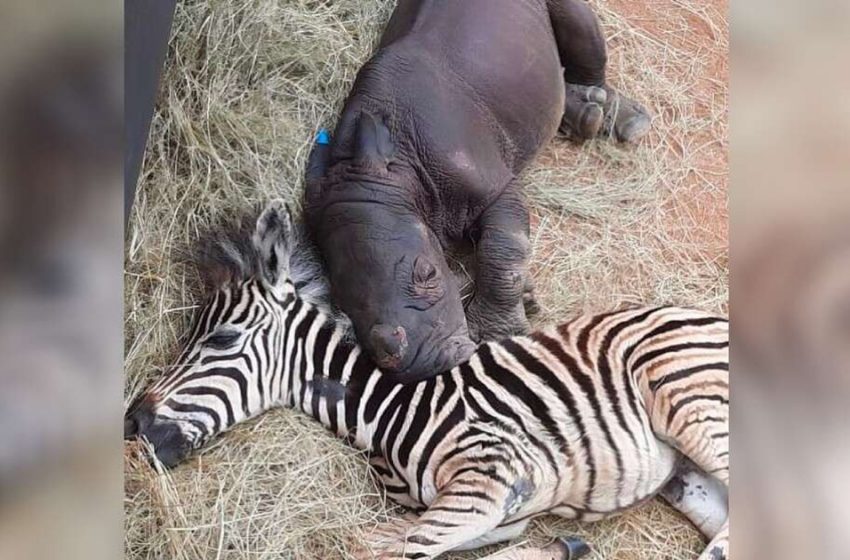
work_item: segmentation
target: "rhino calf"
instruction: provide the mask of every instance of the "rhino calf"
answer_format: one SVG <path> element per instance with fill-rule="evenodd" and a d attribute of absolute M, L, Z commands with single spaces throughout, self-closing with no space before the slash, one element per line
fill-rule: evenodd
<path fill-rule="evenodd" d="M 580 139 L 606 134 L 623 141 L 634 141 L 647 131 L 650 118 L 640 106 L 611 89 L 605 80 L 606 46 L 595 15 L 582 0 L 399 0 L 376 52 L 358 74 L 329 146 L 316 146 L 308 165 L 305 212 L 309 228 L 327 265 L 334 301 L 351 317 L 358 340 L 384 370 L 397 373 L 399 381 L 415 381 L 452 367 L 472 354 L 475 341 L 525 333 L 529 328 L 522 297 L 528 289 L 529 215 L 516 177 L 558 130 Z M 475 248 L 476 289 L 465 315 L 458 288 L 447 265 L 444 250 L 471 241 Z"/>

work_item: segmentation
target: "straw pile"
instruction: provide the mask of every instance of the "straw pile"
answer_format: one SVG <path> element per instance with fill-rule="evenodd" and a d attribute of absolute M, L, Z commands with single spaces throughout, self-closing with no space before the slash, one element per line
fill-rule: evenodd
<path fill-rule="evenodd" d="M 160 98 L 126 245 L 126 401 L 166 368 L 197 302 L 195 273 L 174 261 L 174 250 L 191 242 L 206 225 L 276 195 L 299 200 L 304 166 L 315 129 L 332 125 L 358 68 L 367 59 L 394 4 L 392 0 L 214 0 L 179 2 Z M 532 207 L 534 256 L 532 265 L 543 312 L 537 323 L 556 321 L 582 310 L 601 310 L 626 302 L 678 303 L 724 312 L 728 296 L 726 234 L 726 4 L 696 0 L 662 0 L 638 8 L 623 0 L 593 0 L 609 41 L 611 83 L 645 103 L 655 115 L 654 132 L 639 147 L 625 149 L 600 140 L 577 146 L 556 139 L 524 177 Z M 347 541 L 374 522 L 400 512 L 383 498 L 362 456 L 301 414 L 280 410 L 234 430 L 179 468 L 163 474 L 150 467 L 136 444 L 125 444 L 125 549 L 127 558 L 305 559 L 344 558 Z M 594 559 L 627 560 L 695 557 L 702 545 L 700 536 L 679 514 L 657 501 L 609 521 L 586 525 L 552 518 L 537 520 L 524 538 L 540 544 L 557 535 L 582 535 L 595 546 Z M 482 558 L 492 549 L 449 557 Z"/>

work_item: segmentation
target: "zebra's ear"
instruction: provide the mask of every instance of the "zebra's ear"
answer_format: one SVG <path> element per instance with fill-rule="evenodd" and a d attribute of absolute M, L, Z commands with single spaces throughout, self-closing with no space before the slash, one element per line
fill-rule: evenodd
<path fill-rule="evenodd" d="M 271 286 L 279 286 L 288 279 L 290 254 L 292 243 L 292 222 L 290 210 L 282 200 L 273 200 L 258 218 L 254 235 L 253 241 L 259 260 L 259 268 L 264 280 Z"/>

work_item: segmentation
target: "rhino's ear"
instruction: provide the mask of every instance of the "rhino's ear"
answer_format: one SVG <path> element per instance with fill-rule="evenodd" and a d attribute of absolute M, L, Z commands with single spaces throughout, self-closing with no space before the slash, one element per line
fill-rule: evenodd
<path fill-rule="evenodd" d="M 308 159 L 305 177 L 305 186 L 304 195 L 306 204 L 308 208 L 312 206 L 322 199 L 323 185 L 323 180 L 327 171 L 330 152 L 330 146 L 316 143 L 313 148 Z"/>
<path fill-rule="evenodd" d="M 289 263 L 293 233 L 291 214 L 286 204 L 280 200 L 273 200 L 257 220 L 253 241 L 259 261 L 259 268 L 264 280 L 271 286 L 281 286 L 289 279 Z"/>
<path fill-rule="evenodd" d="M 356 159 L 385 167 L 389 164 L 395 154 L 395 146 L 391 138 L 389 129 L 381 119 L 367 112 L 363 112 L 360 116 L 357 127 L 357 132 L 355 142 L 355 155 Z"/>
<path fill-rule="evenodd" d="M 316 136 L 315 142 L 308 158 L 306 172 L 306 178 L 308 185 L 318 182 L 325 176 L 329 167 L 331 152 L 331 141 L 330 134 L 325 128 L 319 130 Z"/>

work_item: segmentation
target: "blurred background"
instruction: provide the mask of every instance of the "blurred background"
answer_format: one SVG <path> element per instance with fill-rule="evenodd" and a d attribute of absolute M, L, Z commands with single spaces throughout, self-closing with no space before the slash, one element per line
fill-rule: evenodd
<path fill-rule="evenodd" d="M 122 257 L 124 249 L 122 186 L 122 16 L 120 3 L 88 0 L 50 2 L 3 1 L 0 42 L 0 558 L 118 558 L 122 544 L 121 432 L 122 398 Z M 850 231 L 850 79 L 850 7 L 847 2 L 824 0 L 805 2 L 750 0 L 732 4 L 731 227 L 734 400 L 733 551 L 735 558 L 847 558 L 849 546 L 840 538 L 850 516 L 850 482 L 846 477 L 850 455 Z"/>

